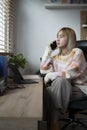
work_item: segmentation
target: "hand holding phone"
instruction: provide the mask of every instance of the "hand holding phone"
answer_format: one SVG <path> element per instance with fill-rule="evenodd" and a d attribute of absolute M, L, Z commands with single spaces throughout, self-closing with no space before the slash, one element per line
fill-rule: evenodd
<path fill-rule="evenodd" d="M 54 41 L 50 44 L 51 49 L 54 50 L 57 48 L 56 40 Z"/>

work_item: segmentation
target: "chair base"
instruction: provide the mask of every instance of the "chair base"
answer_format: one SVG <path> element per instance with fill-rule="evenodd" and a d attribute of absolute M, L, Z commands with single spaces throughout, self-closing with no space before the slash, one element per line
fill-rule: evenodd
<path fill-rule="evenodd" d="M 81 120 L 85 120 L 86 122 L 86 119 L 73 119 L 69 118 L 65 119 L 60 119 L 60 121 L 68 122 L 63 126 L 62 127 L 60 130 L 66 130 L 67 127 L 73 124 L 76 125 L 81 125 L 82 128 L 84 128 L 84 130 L 87 130 L 87 125 L 82 122 L 81 121 Z"/>

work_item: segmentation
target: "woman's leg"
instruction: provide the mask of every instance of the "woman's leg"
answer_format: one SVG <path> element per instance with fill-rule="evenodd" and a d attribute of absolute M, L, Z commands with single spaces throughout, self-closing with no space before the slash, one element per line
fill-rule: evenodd
<path fill-rule="evenodd" d="M 44 92 L 44 105 L 46 116 L 44 116 L 48 123 L 49 125 L 50 123 L 50 122 L 55 122 L 59 119 L 58 118 L 60 111 L 59 109 L 66 109 L 70 99 L 71 89 L 72 87 L 69 81 L 65 79 L 61 78 L 56 78 L 58 79 L 54 80 L 52 84 L 50 85 L 52 86 L 47 87 Z M 53 124 L 55 123 L 52 123 Z"/>
<path fill-rule="evenodd" d="M 55 108 L 60 109 L 65 109 L 63 110 L 67 109 L 68 104 L 70 100 L 70 98 L 72 87 L 71 82 L 70 84 L 69 80 L 62 78 L 56 78 L 58 79 L 54 80 L 54 82 L 53 82 L 49 91 L 50 91 L 51 97 L 53 101 Z"/>
<path fill-rule="evenodd" d="M 49 130 L 51 119 L 51 114 L 54 108 L 51 95 L 50 96 L 50 91 L 49 91 L 51 88 L 51 86 L 48 87 L 44 89 L 43 98 L 43 120 L 46 121 L 47 121 L 48 130 Z"/>

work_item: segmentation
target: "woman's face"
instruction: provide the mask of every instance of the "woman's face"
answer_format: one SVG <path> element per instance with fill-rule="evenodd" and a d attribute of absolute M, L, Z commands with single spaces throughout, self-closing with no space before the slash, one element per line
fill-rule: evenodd
<path fill-rule="evenodd" d="M 63 49 L 67 47 L 68 41 L 67 35 L 62 31 L 60 31 L 57 36 L 56 43 L 57 43 L 57 47 Z"/>

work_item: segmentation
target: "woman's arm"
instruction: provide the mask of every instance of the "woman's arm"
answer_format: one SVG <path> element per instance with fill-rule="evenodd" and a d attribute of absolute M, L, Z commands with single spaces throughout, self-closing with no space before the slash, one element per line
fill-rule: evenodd
<path fill-rule="evenodd" d="M 50 79 L 52 81 L 53 80 L 57 78 L 57 77 L 61 77 L 69 79 L 75 79 L 79 77 L 83 77 L 81 76 L 84 75 L 85 69 L 86 71 L 87 64 L 83 53 L 82 50 L 81 50 L 77 48 L 75 49 L 74 49 L 73 53 L 70 55 L 72 56 L 71 59 L 73 60 L 69 60 L 69 62 L 66 67 L 66 68 L 60 71 L 60 70 L 57 72 L 48 72 L 50 73 L 46 74 L 45 79 L 45 83 L 47 83 Z"/>
<path fill-rule="evenodd" d="M 48 45 L 45 50 L 44 54 L 41 61 L 40 68 L 40 72 L 43 73 L 47 73 L 51 71 L 52 71 L 52 63 L 51 56 L 52 50 L 50 46 L 51 45 Z"/>
<path fill-rule="evenodd" d="M 82 76 L 84 73 L 87 66 L 87 64 L 83 53 L 81 49 L 77 49 L 76 47 L 76 49 L 73 56 L 72 60 L 67 66 L 64 72 L 62 72 L 66 74 L 64 74 L 65 76 L 65 78 L 76 79 L 78 77 Z"/>

